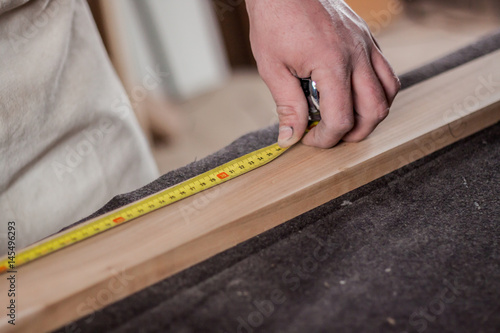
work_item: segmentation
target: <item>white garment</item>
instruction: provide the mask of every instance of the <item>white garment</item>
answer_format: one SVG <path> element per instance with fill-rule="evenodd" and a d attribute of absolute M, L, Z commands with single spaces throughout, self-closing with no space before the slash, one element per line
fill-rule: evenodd
<path fill-rule="evenodd" d="M 130 191 L 148 183 L 159 175 L 146 141 L 139 127 L 123 88 L 111 66 L 86 3 L 82 0 L 0 0 L 0 255 L 7 252 L 7 222 L 16 222 L 16 246 L 18 250 L 92 213 L 117 194 Z"/>

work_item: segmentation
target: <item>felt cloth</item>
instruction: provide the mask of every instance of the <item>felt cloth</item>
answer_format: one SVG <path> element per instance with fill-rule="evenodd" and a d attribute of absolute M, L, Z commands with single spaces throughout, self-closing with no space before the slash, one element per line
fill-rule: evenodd
<path fill-rule="evenodd" d="M 60 332 L 153 332 L 160 331 L 183 332 L 456 332 L 494 332 L 500 330 L 500 192 L 498 171 L 500 167 L 500 128 L 498 124 L 342 196 L 188 269 L 62 328 Z M 278 127 L 274 126 L 245 136 L 213 155 L 165 175 L 142 189 L 116 197 L 93 217 L 165 188 L 276 140 Z M 500 47 L 500 33 L 401 78 L 405 87 L 442 72 L 451 61 L 455 66 Z"/>

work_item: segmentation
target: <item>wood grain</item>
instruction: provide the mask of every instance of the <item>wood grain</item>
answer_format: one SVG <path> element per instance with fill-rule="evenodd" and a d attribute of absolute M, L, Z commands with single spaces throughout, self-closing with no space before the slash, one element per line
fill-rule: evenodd
<path fill-rule="evenodd" d="M 500 121 L 500 51 L 479 59 L 406 90 L 398 96 L 389 116 L 369 138 L 358 144 L 343 143 L 332 149 L 318 149 L 298 144 L 272 163 L 231 181 L 165 208 L 19 268 L 17 275 L 17 318 L 15 327 L 8 325 L 6 318 L 0 324 L 0 332 L 16 331 L 31 332 L 54 329 L 116 301 L 273 227 L 473 133 Z M 7 281 L 3 275 L 0 281 L 0 304 L 7 305 Z M 68 326 L 67 331 L 74 331 L 75 327 Z"/>

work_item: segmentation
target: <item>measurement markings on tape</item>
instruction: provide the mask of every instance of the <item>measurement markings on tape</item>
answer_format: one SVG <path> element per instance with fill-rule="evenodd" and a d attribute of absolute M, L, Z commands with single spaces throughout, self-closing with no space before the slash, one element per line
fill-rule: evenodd
<path fill-rule="evenodd" d="M 280 148 L 277 143 L 260 149 L 238 158 L 181 183 L 173 186 L 129 205 L 108 213 L 87 224 L 69 229 L 46 240 L 33 245 L 21 251 L 14 257 L 4 257 L 0 259 L 0 274 L 66 247 L 98 234 L 156 210 L 215 186 L 255 169 L 273 160 L 284 152 L 287 148 Z"/>

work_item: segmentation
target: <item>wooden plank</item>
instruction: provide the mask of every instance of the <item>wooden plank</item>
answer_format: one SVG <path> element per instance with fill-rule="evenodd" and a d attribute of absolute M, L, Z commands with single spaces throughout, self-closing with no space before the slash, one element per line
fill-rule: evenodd
<path fill-rule="evenodd" d="M 333 149 L 319 149 L 297 144 L 274 162 L 231 181 L 170 206 L 19 268 L 16 277 L 17 281 L 16 326 L 8 325 L 6 318 L 0 324 L 0 332 L 16 331 L 31 332 L 54 329 L 116 301 L 290 219 L 456 141 L 495 123 L 500 120 L 500 50 L 406 90 L 399 95 L 389 116 L 369 138 L 358 144 L 343 143 Z M 2 307 L 9 303 L 6 293 L 8 280 L 3 275 L 0 284 Z"/>

